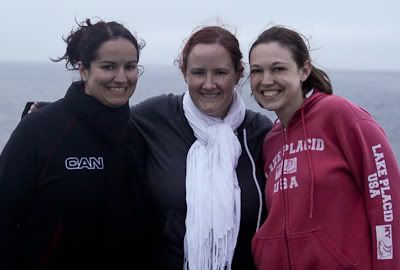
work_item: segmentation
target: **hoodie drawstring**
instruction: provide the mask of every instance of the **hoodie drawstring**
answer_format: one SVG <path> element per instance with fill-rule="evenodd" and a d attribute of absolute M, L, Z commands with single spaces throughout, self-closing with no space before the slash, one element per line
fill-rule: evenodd
<path fill-rule="evenodd" d="M 309 216 L 311 220 L 313 216 L 313 209 L 314 189 L 314 184 L 315 180 L 314 173 L 313 164 L 311 158 L 311 153 L 309 149 L 309 147 L 307 147 L 306 152 L 308 165 L 310 172 L 311 177 L 310 186 L 310 205 Z M 305 122 L 304 112 L 304 108 L 302 106 L 301 111 L 301 115 L 303 130 L 304 136 L 306 141 L 306 145 L 307 145 L 308 137 L 309 139 L 308 134 Z"/>

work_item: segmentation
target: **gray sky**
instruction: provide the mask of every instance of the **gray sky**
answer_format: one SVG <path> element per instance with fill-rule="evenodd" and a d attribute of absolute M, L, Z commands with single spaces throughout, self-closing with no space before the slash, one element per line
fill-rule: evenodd
<path fill-rule="evenodd" d="M 1 40 L 0 61 L 30 61 L 49 62 L 48 58 L 63 55 L 65 47 L 61 37 L 69 32 L 75 26 L 74 19 L 80 21 L 88 17 L 99 17 L 106 20 L 115 20 L 123 23 L 139 37 L 144 39 L 147 44 L 142 53 L 141 65 L 154 64 L 172 65 L 184 41 L 196 26 L 215 23 L 219 21 L 229 26 L 230 30 L 236 30 L 246 62 L 248 48 L 257 35 L 270 24 L 281 24 L 289 26 L 311 38 L 312 56 L 315 63 L 322 68 L 330 69 L 387 70 L 400 71 L 400 0 L 334 0 L 330 1 L 304 0 L 300 1 L 276 0 L 272 1 L 264 0 L 161 0 L 157 1 L 87 0 L 39 0 L 33 1 L 3 0 L 0 11 L 0 26 Z"/>

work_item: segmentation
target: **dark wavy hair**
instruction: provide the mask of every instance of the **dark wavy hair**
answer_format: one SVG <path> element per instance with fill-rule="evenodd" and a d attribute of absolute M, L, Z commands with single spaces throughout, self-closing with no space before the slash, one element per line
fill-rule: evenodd
<path fill-rule="evenodd" d="M 90 67 L 90 63 L 97 57 L 97 51 L 102 44 L 107 41 L 119 38 L 123 38 L 132 42 L 137 51 L 137 56 L 138 62 L 141 49 L 145 46 L 144 40 L 139 43 L 135 36 L 126 28 L 121 24 L 114 21 L 107 22 L 100 20 L 93 24 L 89 18 L 80 23 L 77 22 L 78 27 L 76 29 L 72 29 L 68 36 L 62 39 L 67 43 L 66 53 L 62 56 L 51 60 L 55 62 L 66 60 L 65 67 L 69 70 L 77 70 L 79 67 L 77 62 L 81 62 L 84 68 L 88 69 Z"/>

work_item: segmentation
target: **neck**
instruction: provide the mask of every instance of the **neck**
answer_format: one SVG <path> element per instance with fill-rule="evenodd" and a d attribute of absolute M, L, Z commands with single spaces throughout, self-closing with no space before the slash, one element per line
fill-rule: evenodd
<path fill-rule="evenodd" d="M 276 114 L 280 121 L 283 127 L 286 128 L 288 127 L 288 124 L 291 118 L 292 117 L 286 117 L 282 115 L 277 112 L 276 113 Z"/>
<path fill-rule="evenodd" d="M 284 127 L 287 128 L 289 123 L 291 120 L 293 116 L 302 106 L 304 102 L 304 98 L 300 98 L 302 99 L 295 100 L 290 104 L 286 105 L 285 107 L 280 110 L 275 111 L 276 114 L 279 119 Z"/>

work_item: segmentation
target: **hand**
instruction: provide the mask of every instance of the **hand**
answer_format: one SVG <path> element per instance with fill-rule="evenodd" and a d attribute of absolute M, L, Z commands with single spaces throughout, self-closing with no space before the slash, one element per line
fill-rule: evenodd
<path fill-rule="evenodd" d="M 32 113 L 33 112 L 38 110 L 39 108 L 39 106 L 38 101 L 37 103 L 36 101 L 32 103 L 27 113 L 28 114 Z"/>

